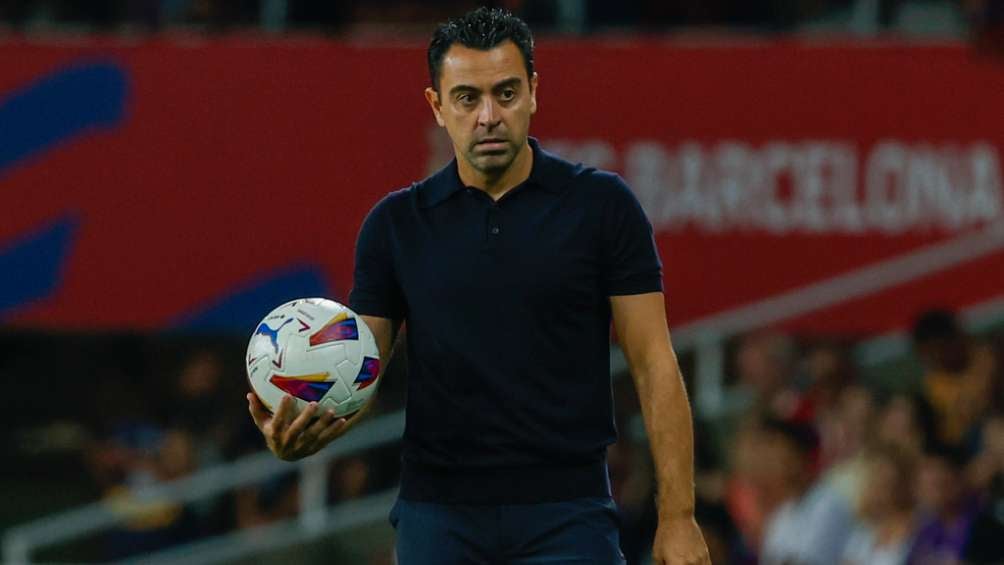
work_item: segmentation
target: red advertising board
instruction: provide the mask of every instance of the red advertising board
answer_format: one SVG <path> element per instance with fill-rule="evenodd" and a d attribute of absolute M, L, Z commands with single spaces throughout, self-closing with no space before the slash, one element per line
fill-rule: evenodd
<path fill-rule="evenodd" d="M 353 242 L 365 213 L 383 194 L 420 178 L 450 155 L 421 94 L 428 81 L 422 45 L 360 45 L 314 39 L 266 40 L 155 38 L 138 41 L 90 39 L 69 44 L 17 41 L 0 44 L 0 266 L 0 321 L 22 327 L 163 329 L 219 318 L 206 313 L 264 307 L 254 302 L 312 290 L 345 299 L 351 284 Z M 777 322 L 806 331 L 877 331 L 903 326 L 921 308 L 937 305 L 961 307 L 996 298 L 1004 289 L 1004 242 L 996 230 L 1004 214 L 1001 158 L 1004 134 L 1004 64 L 979 58 L 963 45 L 761 43 L 692 45 L 659 40 L 619 41 L 542 42 L 538 47 L 539 111 L 530 130 L 545 145 L 570 158 L 619 171 L 637 193 L 657 230 L 671 322 L 678 327 L 779 295 L 791 295 L 794 307 Z M 856 296 L 814 311 L 817 296 L 805 288 L 828 281 L 827 296 Z"/>

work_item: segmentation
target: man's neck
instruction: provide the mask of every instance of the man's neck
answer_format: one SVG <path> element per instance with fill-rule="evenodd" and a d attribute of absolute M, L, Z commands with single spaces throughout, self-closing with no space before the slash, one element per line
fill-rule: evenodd
<path fill-rule="evenodd" d="M 523 146 L 508 168 L 497 175 L 487 175 L 473 168 L 461 157 L 457 155 L 458 171 L 461 181 L 464 185 L 477 188 L 485 192 L 496 201 L 511 189 L 528 179 L 532 168 L 534 156 L 528 141 Z"/>

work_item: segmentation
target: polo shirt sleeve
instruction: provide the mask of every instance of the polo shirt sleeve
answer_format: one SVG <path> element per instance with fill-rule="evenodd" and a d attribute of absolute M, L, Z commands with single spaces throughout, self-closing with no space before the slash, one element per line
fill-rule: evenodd
<path fill-rule="evenodd" d="M 606 191 L 606 201 L 603 212 L 604 222 L 601 239 L 603 251 L 604 279 L 608 296 L 627 295 L 662 291 L 662 269 L 653 234 L 653 229 L 636 197 L 620 176 L 611 175 L 612 181 Z"/>
<path fill-rule="evenodd" d="M 391 218 L 389 212 L 389 199 L 385 198 L 372 209 L 363 222 L 357 239 L 355 253 L 354 282 L 349 298 L 350 308 L 358 314 L 400 320 L 405 317 L 405 300 L 396 274 L 392 242 Z"/>

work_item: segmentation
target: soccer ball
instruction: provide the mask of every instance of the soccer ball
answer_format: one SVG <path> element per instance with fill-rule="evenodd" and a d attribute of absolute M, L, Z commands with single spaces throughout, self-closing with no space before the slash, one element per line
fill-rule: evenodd
<path fill-rule="evenodd" d="M 347 417 L 362 408 L 375 391 L 380 367 L 379 352 L 371 332 L 362 319 L 345 306 L 331 300 L 320 298 L 307 298 L 288 302 L 271 311 L 254 330 L 249 343 L 246 360 L 247 375 L 252 389 L 269 411 L 274 411 L 285 394 L 291 394 L 300 411 L 310 402 L 317 402 L 321 411 L 334 410 L 336 417 Z"/>

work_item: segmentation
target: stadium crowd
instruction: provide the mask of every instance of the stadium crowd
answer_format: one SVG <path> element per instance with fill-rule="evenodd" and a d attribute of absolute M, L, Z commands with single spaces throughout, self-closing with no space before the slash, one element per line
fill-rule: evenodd
<path fill-rule="evenodd" d="M 158 29 L 175 26 L 201 28 L 217 31 L 261 27 L 274 31 L 303 29 L 337 33 L 354 33 L 388 29 L 395 34 L 411 29 L 422 36 L 437 22 L 482 5 L 508 8 L 529 23 L 536 32 L 586 33 L 611 30 L 664 31 L 696 26 L 776 32 L 837 21 L 837 29 L 866 12 L 867 29 L 909 31 L 913 14 L 934 8 L 934 18 L 947 18 L 979 28 L 988 22 L 1001 23 L 1000 3 L 989 0 L 767 0 L 739 2 L 723 0 L 622 0 L 616 3 L 603 0 L 446 0 L 428 1 L 404 0 L 347 0 L 329 3 L 304 0 L 98 0 L 83 3 L 67 0 L 9 0 L 0 4 L 0 23 L 7 22 L 17 28 L 33 30 L 62 25 L 108 30 L 125 28 Z"/>
<path fill-rule="evenodd" d="M 963 332 L 951 312 L 933 311 L 920 315 L 912 331 L 913 352 L 921 367 L 919 379 L 900 368 L 889 369 L 883 379 L 864 378 L 850 353 L 853 344 L 811 339 L 800 342 L 780 333 L 758 332 L 741 337 L 735 345 L 731 372 L 735 378 L 717 418 L 697 422 L 698 514 L 715 563 L 845 565 L 1004 563 L 1004 403 L 999 362 L 1004 344 L 999 337 L 976 338 Z M 627 528 L 623 540 L 630 562 L 642 563 L 655 525 L 647 466 L 628 462 L 645 453 L 644 440 L 612 449 L 612 470 Z"/>
<path fill-rule="evenodd" d="M 859 341 L 795 337 L 768 330 L 742 335 L 731 342 L 725 391 L 716 413 L 698 413 L 696 428 L 698 516 L 716 564 L 987 564 L 1004 562 L 1004 400 L 1000 360 L 1004 350 L 1004 334 L 968 335 L 950 312 L 932 311 L 919 316 L 912 332 L 914 364 L 902 361 L 867 376 L 852 354 Z M 240 344 L 226 340 L 208 349 L 204 339 L 173 346 L 173 357 L 162 347 L 149 345 L 129 363 L 119 356 L 115 366 L 103 366 L 91 412 L 81 419 L 75 449 L 92 492 L 127 517 L 122 526 L 103 536 L 98 559 L 119 558 L 227 531 L 273 523 L 298 514 L 298 477 L 296 473 L 188 506 L 130 499 L 128 487 L 172 479 L 264 449 L 245 408 Z M 614 375 L 620 441 L 609 449 L 609 462 L 614 495 L 621 509 L 622 548 L 631 564 L 646 563 L 656 523 L 651 462 L 632 381 L 625 375 Z M 387 445 L 337 462 L 330 467 L 329 500 L 331 504 L 394 487 L 399 470 L 397 445 Z M 375 415 L 403 408 L 406 365 L 396 358 L 381 385 Z M 32 446 L 54 444 L 67 433 L 39 419 Z M 131 338 L 105 346 L 109 352 L 136 342 Z M 15 377 L 24 367 L 8 362 L 3 371 Z M 388 563 L 389 547 L 368 562 Z M 683 355 L 684 373 L 692 375 L 693 358 Z M 30 469 L 30 457 L 21 452 L 19 464 Z M 179 360 L 171 365 L 156 362 L 160 356 Z"/>

